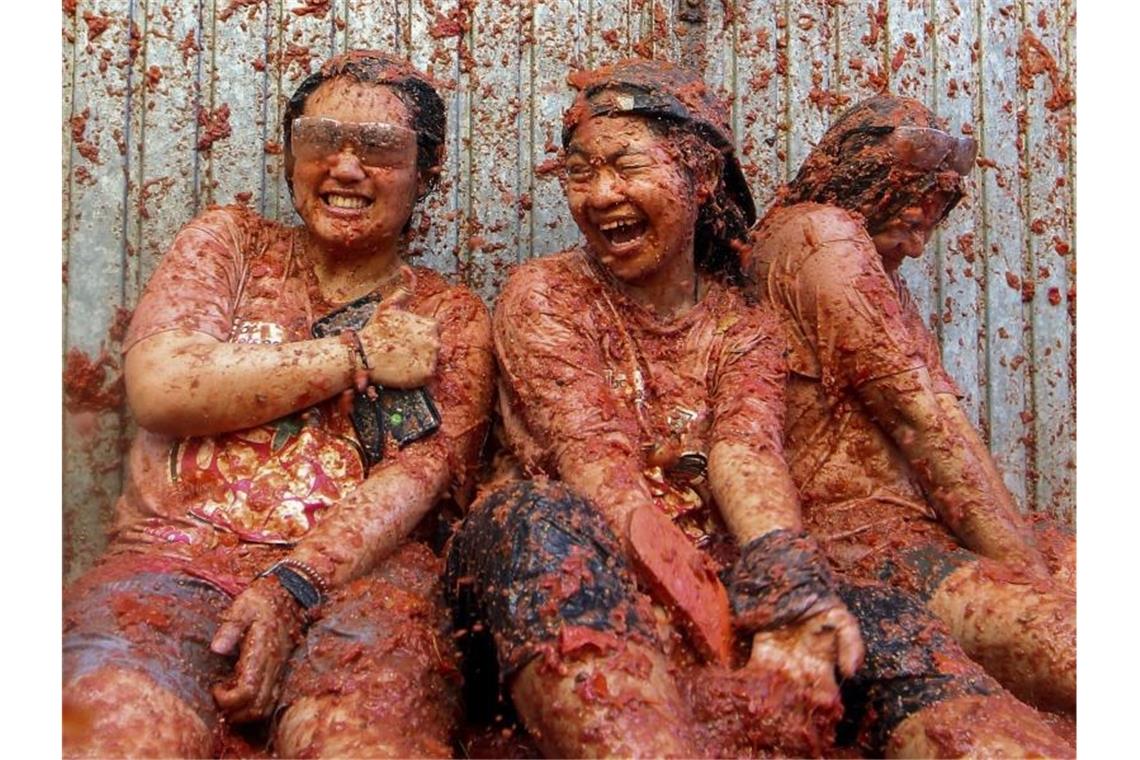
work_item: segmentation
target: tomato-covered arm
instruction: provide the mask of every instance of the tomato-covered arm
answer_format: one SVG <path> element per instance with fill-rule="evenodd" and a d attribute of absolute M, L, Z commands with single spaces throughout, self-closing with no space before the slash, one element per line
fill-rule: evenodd
<path fill-rule="evenodd" d="M 597 504 L 616 535 L 624 539 L 630 513 L 639 506 L 652 504 L 652 495 L 643 476 L 643 456 L 638 447 L 638 431 L 632 399 L 619 398 L 608 378 L 597 336 L 593 336 L 571 283 L 558 281 L 564 270 L 534 266 L 517 269 L 498 297 L 494 320 L 494 340 L 505 392 L 503 402 L 509 404 L 542 448 L 544 461 L 524 465 L 543 468 Z"/>
<path fill-rule="evenodd" d="M 804 534 L 798 497 L 783 455 L 782 442 L 786 370 L 779 322 L 765 310 L 739 310 L 740 319 L 730 327 L 721 352 L 713 398 L 714 415 L 709 465 L 709 483 L 725 521 L 741 547 L 742 557 L 729 574 L 729 591 L 738 627 L 753 632 L 752 665 L 767 671 L 781 669 L 805 683 L 833 690 L 832 670 L 851 676 L 862 661 L 864 651 L 857 623 L 838 597 L 825 559 L 812 539 Z"/>
<path fill-rule="evenodd" d="M 824 385 L 849 388 L 904 455 L 940 517 L 968 548 L 995 559 L 1040 565 L 1041 559 L 989 455 L 952 396 L 939 390 L 937 359 L 929 355 L 930 333 L 910 319 L 895 283 L 888 276 L 870 238 L 855 219 L 835 209 L 823 209 L 811 220 L 812 233 L 798 243 L 806 250 L 788 253 L 802 262 L 795 278 L 784 278 L 774 290 L 816 347 Z"/>
<path fill-rule="evenodd" d="M 141 297 L 124 342 L 125 359 L 124 376 L 128 400 L 136 420 L 146 430 L 177 437 L 211 435 L 252 427 L 319 403 L 350 387 L 365 362 L 359 360 L 356 347 L 363 349 L 373 382 L 404 387 L 421 385 L 434 371 L 438 340 L 434 320 L 414 317 L 382 304 L 373 320 L 359 332 L 359 343 L 349 336 L 281 342 L 284 335 L 274 340 L 243 341 L 232 335 L 239 303 L 251 290 L 285 278 L 267 271 L 259 257 L 269 225 L 248 211 L 232 208 L 212 208 L 185 226 L 176 236 Z"/>
<path fill-rule="evenodd" d="M 296 546 L 290 557 L 311 565 L 334 587 L 363 574 L 398 545 L 441 498 L 449 493 L 462 502 L 471 487 L 488 426 L 494 377 L 489 318 L 484 305 L 469 291 L 452 289 L 434 314 L 441 327 L 442 343 L 436 377 L 428 386 L 441 416 L 440 430 L 395 452 L 390 444 L 383 460 L 373 467 L 365 481 L 346 498 Z"/>
<path fill-rule="evenodd" d="M 428 385 L 441 415 L 441 427 L 435 433 L 383 458 L 359 487 L 346 496 L 288 555 L 284 572 L 297 572 L 315 590 L 336 588 L 365 573 L 394 549 L 450 488 L 460 499 L 470 484 L 487 428 L 493 380 L 489 322 L 485 307 L 469 292 L 455 290 L 448 294 L 433 316 L 445 327 L 438 378 Z M 302 606 L 276 575 L 257 578 L 224 612 L 210 647 L 221 655 L 240 651 L 233 681 L 214 686 L 215 700 L 234 723 L 266 717 L 275 702 L 280 676 L 302 625 Z"/>
<path fill-rule="evenodd" d="M 739 544 L 743 545 L 773 530 L 783 528 L 799 532 L 802 528 L 798 497 L 784 458 L 782 444 L 786 366 L 783 359 L 780 325 L 767 310 L 753 309 L 745 311 L 729 330 L 721 350 L 712 400 L 713 412 L 709 459 L 709 483 L 725 521 Z"/>

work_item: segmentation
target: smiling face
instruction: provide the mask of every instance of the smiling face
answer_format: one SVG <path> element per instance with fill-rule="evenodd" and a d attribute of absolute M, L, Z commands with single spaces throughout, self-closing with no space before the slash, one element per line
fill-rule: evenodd
<path fill-rule="evenodd" d="M 595 259 L 621 281 L 640 284 L 671 268 L 687 255 L 691 269 L 693 239 L 701 193 L 679 161 L 679 152 L 671 149 L 670 140 L 654 133 L 643 118 L 624 116 L 595 116 L 578 125 L 567 151 L 565 193 L 573 218 L 585 236 Z"/>
<path fill-rule="evenodd" d="M 940 191 L 935 191 L 922 198 L 919 203 L 902 209 L 878 227 L 871 238 L 887 269 L 897 268 L 907 257 L 916 258 L 920 257 L 935 228 L 941 219 L 951 198 L 950 194 Z"/>
<path fill-rule="evenodd" d="M 346 125 L 346 133 L 359 123 L 384 123 L 398 128 L 386 130 L 387 149 L 384 160 L 375 166 L 365 162 L 371 159 L 368 151 L 348 140 L 330 150 L 307 150 L 302 142 L 295 143 L 292 173 L 294 205 L 311 234 L 327 247 L 357 249 L 395 246 L 414 206 L 418 191 L 415 138 L 410 111 L 391 88 L 381 85 L 363 84 L 347 77 L 337 77 L 322 84 L 307 100 L 303 116 L 315 119 L 331 119 Z M 402 135 L 404 140 L 393 140 L 392 135 Z"/>

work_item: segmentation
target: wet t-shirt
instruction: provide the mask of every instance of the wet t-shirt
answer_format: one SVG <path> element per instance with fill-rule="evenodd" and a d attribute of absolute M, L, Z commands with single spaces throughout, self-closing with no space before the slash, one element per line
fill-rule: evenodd
<path fill-rule="evenodd" d="M 117 505 L 112 548 L 161 549 L 175 556 L 192 556 L 214 547 L 219 541 L 287 545 L 295 543 L 368 476 L 362 449 L 349 415 L 348 393 L 253 428 L 209 436 L 176 438 L 140 429 L 132 444 L 124 492 Z M 231 343 L 286 343 L 311 339 L 312 323 L 342 305 L 322 299 L 314 272 L 301 254 L 301 228 L 285 227 L 239 207 L 213 208 L 181 229 L 140 299 L 124 343 L 124 352 L 146 338 L 168 330 L 186 330 Z M 428 386 L 442 417 L 441 430 L 400 450 L 388 435 L 383 458 L 373 471 L 405 458 L 447 459 L 456 489 L 465 490 L 485 433 L 487 412 L 473 386 L 490 381 L 485 307 L 471 291 L 449 285 L 432 270 L 413 268 L 406 310 L 438 320 L 442 343 L 436 376 Z M 470 327 L 481 324 L 483 339 L 473 341 Z"/>
<path fill-rule="evenodd" d="M 909 465 L 895 444 L 870 416 L 854 392 L 863 384 L 922 367 L 928 371 L 936 393 L 961 395 L 942 366 L 937 345 L 900 278 L 888 274 L 860 219 L 833 206 L 805 203 L 775 211 L 762 222 L 743 261 L 745 270 L 780 316 L 789 348 L 784 445 L 786 459 L 802 500 L 805 524 L 840 566 L 879 556 L 888 544 L 909 541 L 908 534 L 945 543 L 953 539 L 938 521 Z"/>
<path fill-rule="evenodd" d="M 727 537 L 705 484 L 703 466 L 713 445 L 719 441 L 746 441 L 754 447 L 779 451 L 783 407 L 781 399 L 785 371 L 779 327 L 771 313 L 748 305 L 737 290 L 714 282 L 696 305 L 675 320 L 665 320 L 623 296 L 581 249 L 525 263 L 514 271 L 498 297 L 493 326 L 500 376 L 499 406 L 506 442 L 526 474 L 556 477 L 582 463 L 604 460 L 626 465 L 617 471 L 643 474 L 660 507 L 698 544 Z M 605 488 L 629 487 L 621 482 L 607 482 Z"/>

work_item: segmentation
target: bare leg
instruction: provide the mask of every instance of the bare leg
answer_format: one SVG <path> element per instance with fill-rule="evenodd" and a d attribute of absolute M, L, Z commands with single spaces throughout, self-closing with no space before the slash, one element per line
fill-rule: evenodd
<path fill-rule="evenodd" d="M 537 657 L 520 671 L 511 688 L 511 694 L 522 721 L 547 757 L 659 757 L 696 756 L 697 752 L 684 733 L 691 719 L 661 653 L 643 645 L 628 643 L 623 650 L 606 654 L 589 653 L 572 659 Z"/>
<path fill-rule="evenodd" d="M 413 757 L 450 757 L 452 753 L 446 724 L 431 726 L 423 719 L 432 713 L 430 706 L 417 699 L 410 699 L 393 689 L 390 700 L 379 699 L 361 692 L 343 696 L 328 695 L 298 699 L 283 712 L 274 732 L 274 744 L 277 756 L 288 757 L 402 758 Z"/>
<path fill-rule="evenodd" d="M 68 757 L 204 757 L 212 754 L 214 741 L 211 730 L 190 706 L 140 672 L 109 666 L 87 673 L 65 686 L 63 694 L 63 756 Z"/>
<path fill-rule="evenodd" d="M 1009 757 L 1033 757 L 1066 758 L 1075 756 L 1073 748 L 1058 738 L 1046 725 L 1034 710 L 1007 695 L 967 696 L 936 703 L 913 714 L 895 728 L 886 746 L 886 758 L 969 757 L 988 758 Z"/>
<path fill-rule="evenodd" d="M 988 672 L 1020 698 L 1042 708 L 1076 711 L 1076 647 L 1075 596 L 1064 592 L 1051 582 L 1034 581 L 991 561 L 982 559 L 958 568 L 939 585 L 927 603 L 928 608 L 950 628 L 952 634 L 971 658 L 983 665 Z"/>

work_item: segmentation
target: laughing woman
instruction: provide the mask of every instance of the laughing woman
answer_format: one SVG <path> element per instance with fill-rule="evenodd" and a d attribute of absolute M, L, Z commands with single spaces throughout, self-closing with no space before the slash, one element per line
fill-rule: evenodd
<path fill-rule="evenodd" d="M 491 343 L 487 313 L 477 296 L 401 259 L 413 206 L 435 181 L 442 156 L 444 105 L 424 75 L 383 53 L 360 51 L 337 57 L 304 81 L 288 105 L 284 127 L 287 179 L 303 225 L 289 228 L 239 207 L 212 208 L 180 230 L 141 298 L 124 345 L 128 399 L 141 429 L 131 448 L 129 474 L 107 555 L 64 595 L 64 754 L 71 756 L 209 756 L 217 753 L 225 725 L 273 717 L 274 751 L 283 756 L 448 756 L 457 705 L 456 671 L 437 602 L 438 559 L 411 536 L 413 529 L 446 497 L 463 498 L 487 421 L 492 381 Z"/>
<path fill-rule="evenodd" d="M 494 321 L 504 442 L 524 480 L 493 491 L 472 511 L 449 551 L 445 589 L 457 603 L 461 631 L 489 633 L 496 646 L 500 672 L 524 724 L 550 756 L 746 754 L 776 749 L 799 755 L 822 752 L 830 740 L 840 708 L 834 673 L 853 674 L 862 656 L 858 630 L 809 540 L 800 534 L 794 490 L 782 460 L 780 438 L 784 369 L 776 322 L 748 304 L 733 284 L 738 275 L 735 247 L 754 219 L 754 205 L 734 153 L 725 110 L 697 76 L 660 62 L 629 61 L 581 75 L 580 94 L 564 120 L 565 195 L 585 244 L 517 268 L 499 296 Z M 796 574 L 796 586 L 769 583 L 783 567 Z M 728 593 L 716 575 L 731 572 Z M 732 631 L 732 606 L 740 636 Z"/>

